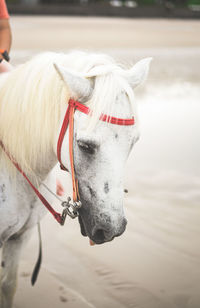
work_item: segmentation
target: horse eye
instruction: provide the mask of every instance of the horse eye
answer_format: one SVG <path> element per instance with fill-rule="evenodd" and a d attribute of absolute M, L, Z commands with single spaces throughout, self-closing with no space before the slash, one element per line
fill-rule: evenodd
<path fill-rule="evenodd" d="M 79 147 L 81 151 L 89 154 L 94 154 L 96 149 L 96 145 L 88 143 L 81 141 L 77 141 Z"/>

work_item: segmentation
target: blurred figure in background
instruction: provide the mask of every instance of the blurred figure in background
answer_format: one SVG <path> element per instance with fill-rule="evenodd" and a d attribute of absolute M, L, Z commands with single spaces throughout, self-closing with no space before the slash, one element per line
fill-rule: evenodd
<path fill-rule="evenodd" d="M 8 71 L 12 69 L 12 66 L 8 63 L 9 59 L 9 53 L 11 46 L 11 42 L 12 38 L 11 34 L 11 30 L 9 22 L 9 16 L 6 5 L 5 0 L 0 0 L 0 73 Z"/>

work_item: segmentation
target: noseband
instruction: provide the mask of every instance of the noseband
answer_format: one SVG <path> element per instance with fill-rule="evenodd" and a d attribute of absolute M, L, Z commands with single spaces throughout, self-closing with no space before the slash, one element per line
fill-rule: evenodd
<path fill-rule="evenodd" d="M 75 174 L 74 164 L 73 149 L 73 142 L 74 120 L 74 114 L 76 110 L 77 110 L 88 115 L 90 112 L 90 108 L 73 99 L 69 99 L 68 106 L 62 125 L 59 136 L 57 144 L 57 157 L 60 164 L 61 169 L 68 171 L 68 169 L 62 164 L 61 157 L 61 150 L 64 137 L 69 125 L 69 152 L 71 172 L 73 191 L 73 202 L 74 203 L 70 204 L 70 196 L 67 201 L 62 202 L 62 206 L 64 207 L 62 214 L 56 212 L 46 199 L 44 197 L 33 184 L 26 175 L 17 163 L 12 157 L 6 150 L 2 142 L 0 140 L 0 145 L 9 158 L 18 170 L 24 177 L 36 194 L 41 201 L 48 210 L 61 225 L 65 225 L 64 224 L 67 214 L 72 218 L 78 217 L 78 210 L 81 206 L 81 204 L 78 187 L 78 181 Z M 112 124 L 125 126 L 134 125 L 135 122 L 133 117 L 129 119 L 122 119 L 106 115 L 107 114 L 102 114 L 99 119 L 100 120 Z"/>

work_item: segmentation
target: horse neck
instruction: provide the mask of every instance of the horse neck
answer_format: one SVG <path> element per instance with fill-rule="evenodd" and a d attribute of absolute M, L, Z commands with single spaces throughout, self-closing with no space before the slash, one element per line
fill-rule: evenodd
<path fill-rule="evenodd" d="M 48 151 L 48 154 L 46 158 L 45 163 L 44 163 L 39 160 L 38 161 L 34 170 L 33 169 L 33 173 L 37 176 L 35 177 L 38 178 L 42 181 L 44 181 L 52 169 L 53 169 L 57 162 L 57 158 L 53 150 L 52 151 Z"/>

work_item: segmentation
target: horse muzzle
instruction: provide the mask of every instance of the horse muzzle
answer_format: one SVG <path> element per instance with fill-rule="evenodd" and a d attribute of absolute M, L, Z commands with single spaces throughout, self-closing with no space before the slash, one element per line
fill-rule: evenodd
<path fill-rule="evenodd" d="M 116 229 L 116 226 L 105 224 L 107 223 L 101 222 L 95 225 L 92 231 L 92 233 L 91 240 L 95 242 L 96 244 L 100 244 L 111 241 L 116 237 L 120 236 L 125 231 L 127 223 L 127 221 L 124 217 L 123 219 L 119 226 Z"/>
<path fill-rule="evenodd" d="M 92 224 L 88 218 L 88 214 L 86 220 L 84 216 L 80 214 L 79 217 L 79 221 L 81 229 L 81 232 L 83 236 L 87 236 L 96 244 L 103 244 L 103 243 L 112 241 L 114 238 L 119 236 L 124 232 L 126 228 L 127 222 L 126 218 L 122 217 L 116 222 L 112 221 L 110 217 L 106 214 L 101 214 L 101 215 L 91 219 L 93 223 Z"/>

